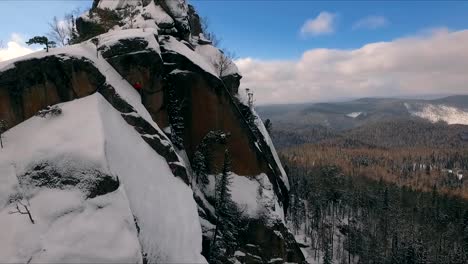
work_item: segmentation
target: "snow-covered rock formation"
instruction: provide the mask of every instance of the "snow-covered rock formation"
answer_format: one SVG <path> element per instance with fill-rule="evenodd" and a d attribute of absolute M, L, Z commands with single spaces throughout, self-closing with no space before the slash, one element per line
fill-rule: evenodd
<path fill-rule="evenodd" d="M 0 156 L 0 262 L 57 263 L 67 262 L 176 263 L 230 262 L 259 263 L 302 262 L 304 258 L 294 239 L 285 226 L 284 213 L 288 206 L 288 179 L 261 119 L 248 104 L 243 93 L 238 93 L 240 75 L 235 65 L 202 34 L 199 18 L 193 7 L 182 0 L 166 0 L 120 1 L 103 0 L 94 2 L 92 9 L 77 20 L 78 35 L 74 45 L 39 52 L 0 64 L 0 120 L 5 120 L 10 128 L 2 137 L 4 146 Z M 239 218 L 228 228 L 221 228 L 217 199 L 217 191 L 221 170 L 226 162 L 225 150 L 230 151 L 231 196 Z M 195 170 L 202 145 L 210 154 L 206 169 L 206 180 L 200 180 L 200 173 Z M 212 240 L 225 241 L 237 241 L 220 249 Z M 207 143 L 207 135 L 221 134 L 223 139 Z M 214 247 L 222 251 L 224 259 L 215 259 Z M 142 84 L 142 90 L 139 94 L 132 86 L 136 81 Z M 56 111 L 45 110 L 51 104 Z"/>

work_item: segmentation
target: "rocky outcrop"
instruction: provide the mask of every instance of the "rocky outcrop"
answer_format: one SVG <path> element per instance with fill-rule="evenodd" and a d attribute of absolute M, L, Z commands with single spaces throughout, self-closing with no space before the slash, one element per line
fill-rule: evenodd
<path fill-rule="evenodd" d="M 132 84 L 140 82 L 143 90 L 142 95 L 142 102 L 150 113 L 154 121 L 161 127 L 168 127 L 167 113 L 163 106 L 164 99 L 162 85 L 163 63 L 160 54 L 153 50 L 148 48 L 148 42 L 141 38 L 133 38 L 131 39 L 123 39 L 110 46 L 102 46 L 99 48 L 102 52 L 102 56 L 117 70 L 122 77 Z"/>
<path fill-rule="evenodd" d="M 108 86 L 103 86 L 99 91 L 109 103 L 121 113 L 124 120 L 130 125 L 134 127 L 136 131 L 140 134 L 143 140 L 154 150 L 160 155 L 165 158 L 174 175 L 181 178 L 187 185 L 190 185 L 190 180 L 186 169 L 179 157 L 170 143 L 166 140 L 164 135 L 157 130 L 143 118 L 137 114 L 135 110 L 118 95 L 112 87 Z"/>
<path fill-rule="evenodd" d="M 270 226 L 260 219 L 256 220 L 250 221 L 241 236 L 243 240 L 244 247 L 238 250 L 246 255 L 243 257 L 239 257 L 240 261 L 244 260 L 245 263 L 282 263 L 287 262 L 300 263 L 305 262 L 302 253 L 293 236 L 284 225 L 278 223 Z"/>
<path fill-rule="evenodd" d="M 77 188 L 81 190 L 85 193 L 87 198 L 92 198 L 113 192 L 118 189 L 120 185 L 119 180 L 96 169 L 89 169 L 85 172 L 82 168 L 75 170 L 68 167 L 66 172 L 65 172 L 51 164 L 41 163 L 34 166 L 28 171 L 22 175 L 17 176 L 22 186 L 45 187 L 51 189 L 58 189 Z"/>
<path fill-rule="evenodd" d="M 189 185 L 194 185 L 192 170 L 186 168 L 179 154 L 187 154 L 188 162 L 193 164 L 196 150 L 206 135 L 213 131 L 220 131 L 228 135 L 225 143 L 211 146 L 212 157 L 209 170 L 210 174 L 218 174 L 224 162 L 224 150 L 228 148 L 232 159 L 231 170 L 239 177 L 254 178 L 260 174 L 270 183 L 271 201 L 270 210 L 274 211 L 276 217 L 264 219 L 248 215 L 242 225 L 246 227 L 236 236 L 240 246 L 236 258 L 243 263 L 261 263 L 304 262 L 304 257 L 284 224 L 283 215 L 288 206 L 288 182 L 269 139 L 259 126 L 261 122 L 249 106 L 245 105 L 238 97 L 241 75 L 235 70 L 219 77 L 210 57 L 210 49 L 219 51 L 211 46 L 203 51 L 198 50 L 202 29 L 199 16 L 193 7 L 182 0 L 148 1 L 137 7 L 148 13 L 157 6 L 166 12 L 167 19 L 160 24 L 176 30 L 146 29 L 131 29 L 119 36 L 117 27 L 112 33 L 99 36 L 98 53 L 115 69 L 118 80 L 122 79 L 131 84 L 138 82 L 142 84 L 141 101 L 153 120 L 143 116 L 116 91 L 117 85 L 113 87 L 105 77 L 107 69 L 98 69 L 98 64 L 109 65 L 104 61 L 91 62 L 87 59 L 64 55 L 49 56 L 15 63 L 11 69 L 0 73 L 0 119 L 5 119 L 12 126 L 21 122 L 47 106 L 68 101 L 98 92 L 119 112 L 123 118 L 153 150 L 165 159 L 173 174 Z M 198 207 L 204 233 L 203 253 L 209 254 L 213 229 L 217 219 L 214 209 L 215 201 L 196 186 L 192 186 Z M 87 16 L 79 25 L 80 36 L 88 38 L 105 32 L 108 25 L 101 25 Z M 66 186 L 80 183 L 62 176 L 64 182 L 50 182 L 40 168 L 29 178 L 40 179 L 40 184 Z M 104 180 L 96 184 L 97 188 L 89 190 L 91 196 L 119 188 L 104 175 L 98 176 Z M 158 21 L 154 16 L 157 11 L 147 15 L 147 21 Z M 125 18 L 119 17 L 114 22 L 123 27 L 129 27 L 122 24 Z M 176 134 L 181 137 L 181 145 L 176 144 L 173 139 Z M 94 1 L 93 9 L 98 10 L 99 1 Z M 85 43 L 87 50 L 92 45 Z M 122 0 L 118 6 L 125 6 Z M 174 21 L 170 26 L 166 21 Z"/>
<path fill-rule="evenodd" d="M 79 58 L 63 55 L 53 55 L 45 57 L 16 62 L 13 68 L 0 73 L 0 120 L 5 120 L 8 126 L 12 127 L 29 118 L 48 106 L 69 101 L 87 96 L 97 92 L 101 93 L 108 102 L 121 113 L 124 120 L 136 130 L 148 144 L 159 154 L 165 158 L 175 175 L 190 184 L 189 177 L 186 169 L 170 143 L 163 134 L 158 131 L 142 117 L 138 115 L 133 107 L 120 97 L 110 85 L 106 83 L 106 79 L 90 60 L 83 58 Z M 162 59 L 158 56 L 145 56 L 146 59 L 156 58 L 155 62 Z M 134 68 L 130 72 L 139 70 Z M 149 66 L 151 61 L 146 60 Z M 110 57 L 110 62 L 115 57 Z M 152 76 L 150 73 L 145 76 Z M 159 64 L 155 63 L 155 68 Z"/>
<path fill-rule="evenodd" d="M 32 59 L 15 63 L 15 67 L 0 73 L 0 119 L 7 121 L 9 128 L 27 119 L 35 114 L 46 106 L 68 101 L 89 95 L 97 91 L 98 88 L 104 84 L 105 80 L 104 76 L 93 66 L 91 62 L 84 58 L 78 58 L 58 55 L 60 56 L 49 56 L 39 59 Z"/>
<path fill-rule="evenodd" d="M 201 24 L 201 19 L 200 17 L 193 6 L 189 4 L 188 7 L 188 18 L 190 26 L 190 31 L 192 36 L 198 36 L 203 32 Z"/>

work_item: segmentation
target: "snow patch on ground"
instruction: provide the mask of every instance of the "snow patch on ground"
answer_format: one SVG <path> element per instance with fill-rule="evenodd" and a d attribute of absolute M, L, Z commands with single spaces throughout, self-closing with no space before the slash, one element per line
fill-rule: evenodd
<path fill-rule="evenodd" d="M 426 119 L 434 123 L 441 121 L 445 122 L 450 125 L 457 124 L 468 125 L 468 111 L 453 107 L 444 105 L 424 104 L 421 108 L 417 109 L 413 109 L 412 105 L 405 103 L 405 107 L 407 108 L 411 115 L 417 116 L 421 118 Z"/>
<path fill-rule="evenodd" d="M 354 112 L 346 114 L 346 116 L 351 118 L 355 118 L 359 117 L 362 113 L 363 112 Z"/>

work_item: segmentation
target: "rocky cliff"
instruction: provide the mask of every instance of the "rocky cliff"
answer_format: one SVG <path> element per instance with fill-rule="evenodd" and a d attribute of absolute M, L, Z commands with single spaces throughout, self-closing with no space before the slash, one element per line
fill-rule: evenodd
<path fill-rule="evenodd" d="M 0 120 L 5 120 L 10 128 L 3 136 L 5 147 L 0 154 L 0 224 L 0 236 L 8 246 L 0 248 L 0 261 L 15 262 L 61 262 L 65 261 L 171 263 L 216 262 L 266 263 L 303 262 L 304 258 L 294 239 L 285 226 L 284 214 L 288 206 L 288 180 L 262 121 L 239 90 L 241 76 L 234 63 L 230 60 L 203 35 L 199 17 L 194 8 L 182 0 L 100 1 L 93 2 L 93 8 L 77 19 L 78 36 L 73 45 L 38 53 L 0 64 Z M 236 214 L 224 215 L 220 213 L 218 190 L 224 169 L 229 162 L 230 199 Z M 138 82 L 143 86 L 140 94 L 131 85 Z M 44 109 L 55 104 L 58 114 Z M 2 228 L 9 224 L 15 228 Z"/>

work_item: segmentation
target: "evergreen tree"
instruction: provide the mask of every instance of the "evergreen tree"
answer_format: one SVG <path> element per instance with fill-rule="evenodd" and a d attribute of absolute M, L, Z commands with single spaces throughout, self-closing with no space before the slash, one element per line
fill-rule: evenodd
<path fill-rule="evenodd" d="M 329 243 L 325 243 L 324 252 L 325 252 L 323 258 L 323 264 L 333 264 L 333 261 L 331 252 L 331 248 Z"/>
<path fill-rule="evenodd" d="M 179 149 L 183 148 L 184 119 L 182 113 L 184 105 L 184 101 L 177 98 L 176 92 L 173 86 L 171 84 L 167 92 L 168 100 L 167 105 L 169 120 L 172 129 L 171 134 L 171 140 L 174 145 Z"/>
<path fill-rule="evenodd" d="M 49 51 L 49 47 L 53 48 L 54 46 L 55 48 L 56 44 L 54 41 L 50 41 L 47 37 L 43 36 L 35 36 L 27 41 L 26 44 L 30 45 L 35 44 L 45 45 L 46 51 L 47 52 Z"/>
<path fill-rule="evenodd" d="M 213 235 L 213 239 L 211 245 L 209 261 L 212 263 L 224 263 L 231 257 L 232 257 L 237 247 L 237 241 L 238 229 L 240 222 L 241 213 L 235 204 L 231 199 L 231 158 L 228 150 L 226 148 L 225 152 L 222 172 L 216 186 L 216 191 L 215 208 L 217 217 L 215 230 Z"/>
<path fill-rule="evenodd" d="M 208 171 L 206 165 L 205 155 L 199 150 L 198 150 L 194 152 L 193 165 L 193 170 L 196 175 L 196 183 L 199 183 L 208 184 Z"/>

